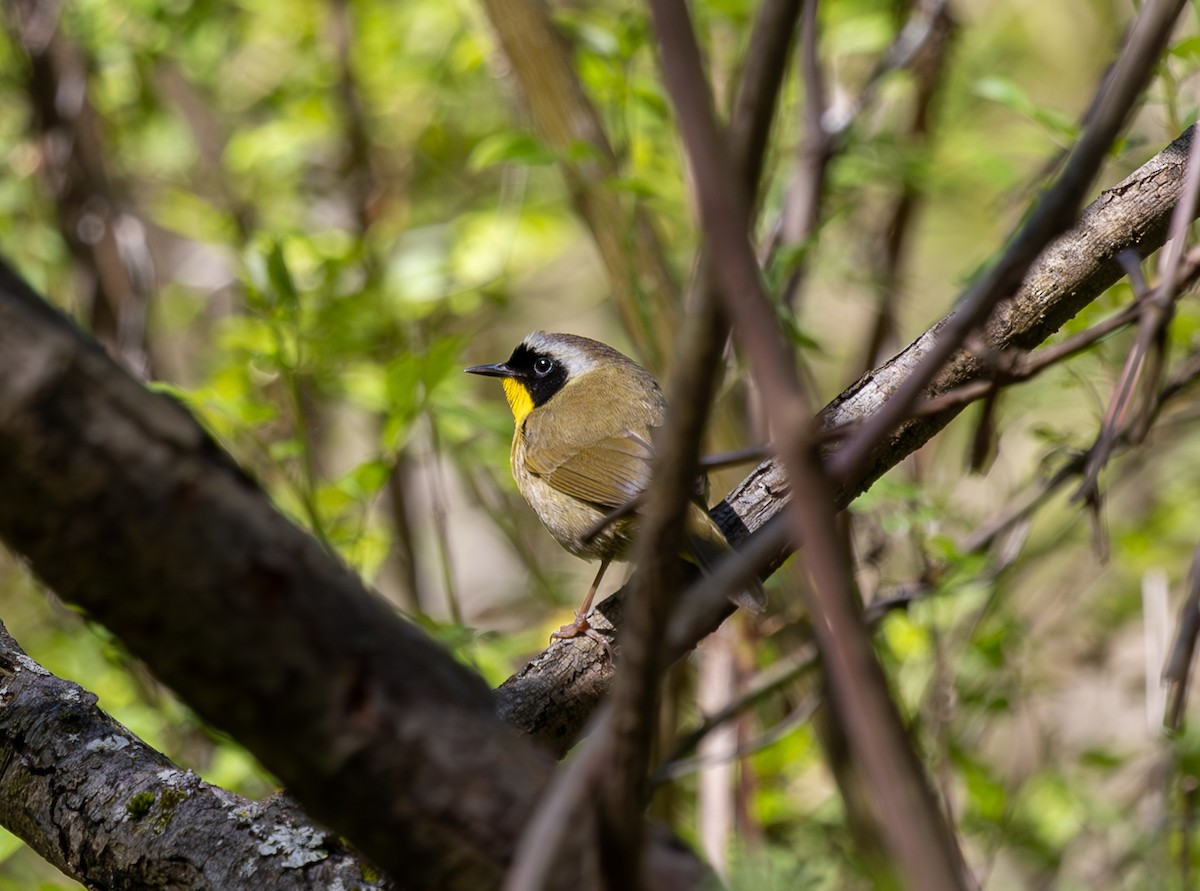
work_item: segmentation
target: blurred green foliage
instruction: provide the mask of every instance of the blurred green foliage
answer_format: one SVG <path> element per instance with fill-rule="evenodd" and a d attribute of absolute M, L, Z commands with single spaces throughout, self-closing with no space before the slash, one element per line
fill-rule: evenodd
<path fill-rule="evenodd" d="M 461 366 L 501 359 L 530 328 L 569 329 L 627 346 L 606 301 L 603 273 L 549 151 L 524 124 L 513 84 L 479 6 L 464 0 L 211 1 L 207 0 L 74 1 L 62 9 L 61 33 L 82 55 L 110 176 L 147 231 L 159 278 L 146 329 L 156 386 L 182 399 L 287 511 L 445 645 L 496 684 L 542 644 L 591 574 L 552 545 L 518 498 L 506 467 L 511 422 L 497 388 L 462 378 Z M 1200 526 L 1200 479 L 1186 407 L 1110 474 L 1109 562 L 1095 559 L 1085 518 L 1060 494 L 1034 516 L 1019 557 L 998 570 L 995 555 L 964 552 L 955 543 L 1092 439 L 1131 335 L 1124 333 L 1001 400 L 997 457 L 980 477 L 964 473 L 968 420 L 883 480 L 853 510 L 867 596 L 922 578 L 932 596 L 883 622 L 878 645 L 920 747 L 961 831 L 967 856 L 985 888 L 1179 888 L 1197 866 L 1194 805 L 1178 790 L 1200 771 L 1196 730 L 1167 740 L 1144 717 L 1141 578 L 1163 569 L 1178 597 Z M 879 303 L 880 229 L 894 195 L 911 188 L 923 201 L 900 276 L 897 347 L 935 321 L 1021 216 L 1054 154 L 1068 144 L 1131 15 L 1127 4 L 1082 0 L 1036 6 L 975 0 L 952 7 L 959 22 L 926 140 L 907 132 L 914 84 L 907 73 L 888 76 L 829 172 L 822 227 L 808 243 L 779 249 L 764 274 L 776 290 L 803 259 L 811 273 L 798 313 L 783 318 L 820 395 L 833 396 L 862 372 L 863 343 Z M 642 4 L 619 0 L 554 7 L 620 164 L 608 187 L 652 212 L 670 261 L 684 278 L 697 246 L 688 182 Z M 210 781 L 255 796 L 273 784 L 237 745 L 201 725 L 100 630 L 55 602 L 9 560 L 0 569 L 4 621 L 31 654 L 58 675 L 83 681 L 116 719 Z M 807 725 L 743 760 L 731 888 L 867 888 L 815 736 Z M 35 285 L 87 325 L 32 122 L 27 62 L 11 20 L 0 45 L 0 248 Z M 1190 26 L 1179 35 L 1132 131 L 1112 157 L 1104 182 L 1113 183 L 1195 120 L 1200 39 Z M 903 22 L 893 1 L 823 3 L 821 52 L 836 107 L 857 93 Z M 706 0 L 692 4 L 721 108 L 729 108 L 755 8 L 748 0 Z M 771 152 L 761 234 L 778 218 L 802 138 L 801 85 L 792 78 Z M 794 577 L 772 580 L 779 616 L 742 631 L 750 672 L 788 654 L 787 620 L 799 618 Z M 72 887 L 0 832 L 0 890 Z M 783 721 L 808 690 L 801 685 L 756 705 L 745 736 Z M 698 844 L 694 780 L 676 783 L 675 828 Z M 1187 301 L 1170 331 L 1173 350 L 1191 350 L 1200 332 L 1200 310 Z M 1066 326 L 1079 331 L 1132 298 L 1121 284 Z M 745 389 L 734 373 L 724 408 L 745 418 Z"/>

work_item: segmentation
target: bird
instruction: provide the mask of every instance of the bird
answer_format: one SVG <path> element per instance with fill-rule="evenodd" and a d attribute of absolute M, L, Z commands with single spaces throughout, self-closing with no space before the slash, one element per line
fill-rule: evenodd
<path fill-rule="evenodd" d="M 570 639 L 584 634 L 609 648 L 607 640 L 588 624 L 587 615 L 609 563 L 628 559 L 636 530 L 636 504 L 650 483 L 653 456 L 653 431 L 663 423 L 667 402 L 655 378 L 637 362 L 605 343 L 574 334 L 533 331 L 519 343 L 505 362 L 465 368 L 466 373 L 499 378 L 515 422 L 510 458 L 516 486 L 553 538 L 572 555 L 599 563 L 598 571 L 572 621 L 552 634 L 551 639 Z M 690 505 L 687 520 L 688 549 L 684 557 L 705 570 L 731 547 L 699 499 Z M 763 610 L 764 598 L 760 585 L 731 597 L 734 602 L 756 613 Z"/>

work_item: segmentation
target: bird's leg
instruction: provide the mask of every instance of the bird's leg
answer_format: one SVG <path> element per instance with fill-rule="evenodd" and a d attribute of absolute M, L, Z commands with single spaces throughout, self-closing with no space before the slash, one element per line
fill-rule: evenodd
<path fill-rule="evenodd" d="M 551 634 L 551 639 L 569 639 L 582 635 L 586 636 L 598 642 L 611 653 L 611 648 L 606 637 L 588 624 L 587 616 L 602 579 L 611 560 L 606 558 L 601 561 L 598 571 L 579 609 L 575 611 L 575 621 L 563 626 L 557 631 Z"/>

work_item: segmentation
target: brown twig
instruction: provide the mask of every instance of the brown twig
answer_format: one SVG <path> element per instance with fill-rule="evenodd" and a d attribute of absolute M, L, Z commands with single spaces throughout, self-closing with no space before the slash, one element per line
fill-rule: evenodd
<path fill-rule="evenodd" d="M 606 746 L 595 742 L 598 737 L 593 734 L 577 757 L 560 769 L 541 800 L 534 814 L 526 824 L 516 845 L 513 861 L 505 876 L 502 891 L 537 891 L 551 886 L 557 861 L 565 853 L 562 849 L 569 834 L 569 829 L 578 819 L 585 798 L 594 795 L 604 777 L 604 771 L 608 766 L 608 751 Z M 608 724 L 610 709 L 606 707 L 596 712 L 595 723 L 602 727 Z"/>
<path fill-rule="evenodd" d="M 772 453 L 768 446 L 751 446 L 743 449 L 701 457 L 698 462 L 699 469 L 706 471 L 728 468 L 762 460 Z M 617 521 L 638 511 L 644 503 L 645 497 L 643 494 L 629 500 L 605 514 L 589 529 L 580 536 L 580 540 L 585 543 L 590 542 L 605 529 Z"/>
<path fill-rule="evenodd" d="M 612 694 L 612 713 L 608 725 L 608 766 L 605 783 L 598 791 L 603 802 L 602 823 L 607 835 L 602 862 L 610 887 L 630 887 L 641 846 L 639 816 L 648 799 L 647 773 L 658 708 L 661 675 L 669 663 L 661 643 L 682 582 L 677 555 L 684 550 L 687 509 L 694 492 L 699 449 L 716 386 L 721 353 L 728 331 L 722 312 L 707 299 L 690 312 L 672 372 L 672 401 L 660 436 L 656 439 L 653 482 L 640 521 L 635 557 L 639 570 L 635 580 L 628 635 L 622 639 L 622 660 Z M 710 288 L 701 292 L 711 298 Z"/>
<path fill-rule="evenodd" d="M 749 708 L 761 702 L 813 669 L 817 663 L 816 649 L 810 646 L 803 646 L 771 666 L 749 682 L 737 698 L 720 709 L 704 716 L 698 724 L 675 740 L 669 753 L 655 772 L 652 782 L 659 783 L 692 771 L 701 764 L 694 759 L 683 761 L 685 755 L 696 748 L 702 739 L 715 729 L 736 717 Z M 738 757 L 742 752 L 741 747 L 727 757 Z"/>
<path fill-rule="evenodd" d="M 1164 363 L 1165 337 L 1166 329 L 1174 315 L 1174 306 L 1181 278 L 1188 276 L 1183 264 L 1183 247 L 1188 225 L 1195 216 L 1200 193 L 1200 139 L 1191 146 L 1183 192 L 1172 216 L 1170 234 L 1159 265 L 1160 283 L 1152 298 L 1141 301 L 1138 335 L 1126 358 L 1096 440 L 1082 484 L 1074 498 L 1094 507 L 1100 498 L 1099 477 L 1122 430 L 1128 426 L 1132 400 L 1140 379 L 1150 395 L 1156 390 Z M 1137 426 L 1144 427 L 1148 412 L 1143 412 Z M 1147 365 L 1152 367 L 1143 380 Z"/>
<path fill-rule="evenodd" d="M 802 0 L 763 0 L 758 8 L 746 54 L 743 74 L 739 82 L 728 130 L 731 150 L 738 162 L 744 187 L 749 195 L 758 196 L 768 140 L 801 9 Z"/>
<path fill-rule="evenodd" d="M 808 434 L 812 415 L 798 382 L 760 280 L 757 264 L 747 239 L 750 217 L 748 200 L 727 173 L 731 166 L 704 84 L 699 53 L 686 8 L 669 0 L 650 0 L 664 73 L 695 175 L 705 242 L 720 277 L 723 298 L 744 351 L 748 354 L 769 415 L 782 441 L 791 444 L 783 456 L 791 481 L 806 497 L 793 500 L 792 520 L 797 536 L 806 543 L 802 558 L 812 579 L 810 609 L 814 615 L 818 644 L 853 748 L 881 800 L 881 831 L 903 876 L 916 888 L 962 888 L 961 863 L 956 844 L 936 808 L 887 691 L 887 686 L 855 609 L 844 543 L 835 530 L 833 495 Z"/>
<path fill-rule="evenodd" d="M 704 456 L 700 459 L 700 467 L 707 471 L 731 467 L 764 460 L 775 451 L 768 445 L 761 446 L 750 446 L 737 450 Z"/>
<path fill-rule="evenodd" d="M 912 69 L 915 82 L 912 117 L 904 139 L 906 150 L 929 143 L 932 129 L 932 107 L 940 86 L 954 24 L 944 0 L 920 0 L 888 57 L 899 56 L 906 61 L 894 63 Z M 899 194 L 895 196 L 881 233 L 881 248 L 871 252 L 879 301 L 867 347 L 863 354 L 862 369 L 868 371 L 887 357 L 895 347 L 897 306 L 903 291 L 901 266 L 923 192 L 911 176 L 902 173 Z"/>
<path fill-rule="evenodd" d="M 1168 661 L 1163 670 L 1162 679 L 1170 687 L 1170 702 L 1163 722 L 1172 732 L 1180 730 L 1191 678 L 1197 639 L 1200 634 L 1200 545 L 1194 552 L 1188 579 L 1188 594 L 1180 608 L 1177 632 Z"/>
<path fill-rule="evenodd" d="M 835 143 L 825 125 L 826 109 L 823 77 L 818 54 L 818 37 L 817 0 L 804 0 L 801 24 L 801 68 L 805 95 L 804 114 L 805 128 L 795 175 L 783 213 L 781 236 L 785 245 L 800 246 L 812 239 L 817 231 L 826 179 L 826 170 L 835 153 Z M 783 291 L 782 302 L 790 311 L 795 312 L 799 292 L 808 264 L 798 261 L 793 267 Z"/>
<path fill-rule="evenodd" d="M 913 413 L 915 417 L 936 415 L 948 409 L 965 405 L 1017 383 L 1025 382 L 1067 359 L 1092 347 L 1118 330 L 1138 320 L 1145 313 L 1144 302 L 1161 300 L 1165 289 L 1161 286 L 1143 295 L 1138 301 L 1103 321 L 1064 340 L 1060 343 L 1031 353 L 1019 353 L 1007 358 L 1003 356 L 997 358 L 999 369 L 993 377 L 961 386 L 920 402 Z M 1200 275 L 1200 247 L 1189 252 L 1179 270 L 1176 280 L 1176 288 L 1193 284 Z M 826 431 L 834 435 L 839 429 Z"/>

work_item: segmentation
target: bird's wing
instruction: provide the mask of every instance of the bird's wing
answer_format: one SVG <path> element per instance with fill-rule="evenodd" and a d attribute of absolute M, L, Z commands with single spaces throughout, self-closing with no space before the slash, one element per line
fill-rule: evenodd
<path fill-rule="evenodd" d="M 530 470 L 564 493 L 605 508 L 616 508 L 639 496 L 649 484 L 652 454 L 648 443 L 631 432 L 604 438 L 569 454 L 546 449 L 536 450 L 536 459 L 527 451 L 526 464 Z"/>
<path fill-rule="evenodd" d="M 604 508 L 616 508 L 639 496 L 649 486 L 652 459 L 651 426 L 661 423 L 663 409 L 660 396 L 655 390 L 653 403 L 637 402 L 645 393 L 621 392 L 620 380 L 614 380 L 606 410 L 581 417 L 577 410 L 568 421 L 562 415 L 561 403 L 556 399 L 529 415 L 524 427 L 526 468 L 564 493 Z"/>

